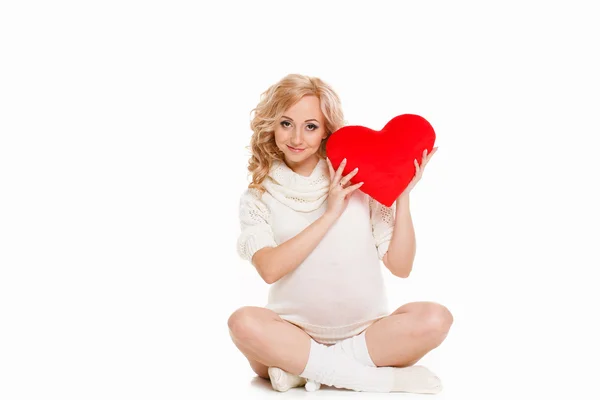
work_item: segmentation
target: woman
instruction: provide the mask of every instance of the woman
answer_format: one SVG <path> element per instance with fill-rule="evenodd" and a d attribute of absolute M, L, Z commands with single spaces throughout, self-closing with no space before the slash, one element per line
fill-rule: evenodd
<path fill-rule="evenodd" d="M 380 261 L 396 276 L 406 278 L 410 273 L 415 253 L 415 239 L 409 208 L 409 193 L 421 177 L 425 166 L 437 149 L 428 154 L 424 152 L 421 166 L 415 159 L 416 171 L 415 177 L 390 209 L 359 190 L 362 182 L 351 182 L 358 170 L 342 175 L 346 160 L 335 171 L 325 153 L 327 138 L 344 124 L 340 99 L 330 86 L 318 78 L 290 74 L 263 92 L 252 121 L 251 156 L 248 169 L 252 175 L 252 182 L 240 198 L 241 233 L 237 243 L 239 256 L 250 261 L 270 288 L 267 307 L 243 307 L 235 311 L 228 320 L 229 330 L 233 341 L 259 376 L 270 380 L 275 390 L 284 391 L 297 386 L 314 383 L 313 390 L 322 384 L 359 391 L 433 393 L 441 391 L 441 381 L 426 367 L 413 365 L 445 339 L 453 320 L 450 310 L 440 304 L 429 302 L 408 303 L 389 313 Z"/>

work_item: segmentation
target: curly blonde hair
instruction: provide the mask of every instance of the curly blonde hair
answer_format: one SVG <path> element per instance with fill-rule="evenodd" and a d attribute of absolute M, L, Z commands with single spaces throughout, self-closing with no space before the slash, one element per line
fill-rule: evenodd
<path fill-rule="evenodd" d="M 320 100 L 320 107 L 325 119 L 326 138 L 322 141 L 317 153 L 320 158 L 326 158 L 326 144 L 331 134 L 346 124 L 342 110 L 340 98 L 330 86 L 319 78 L 298 74 L 288 74 L 261 94 L 259 104 L 250 111 L 255 113 L 249 124 L 253 132 L 250 142 L 250 146 L 245 147 L 250 150 L 251 154 L 248 165 L 248 170 L 252 177 L 252 181 L 247 187 L 257 189 L 263 194 L 265 190 L 262 183 L 268 174 L 274 160 L 284 161 L 284 155 L 276 145 L 274 131 L 277 122 L 286 110 L 298 102 L 305 95 L 315 95 Z"/>

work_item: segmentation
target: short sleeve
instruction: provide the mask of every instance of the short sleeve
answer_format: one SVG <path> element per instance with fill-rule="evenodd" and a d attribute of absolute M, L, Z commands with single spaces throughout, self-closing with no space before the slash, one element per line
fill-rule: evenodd
<path fill-rule="evenodd" d="M 237 250 L 238 254 L 242 259 L 251 261 L 254 254 L 259 250 L 268 246 L 277 247 L 270 224 L 270 211 L 264 202 L 260 199 L 261 195 L 258 189 L 250 188 L 245 191 L 240 198 L 239 206 L 239 218 L 241 231 L 237 241 Z"/>
<path fill-rule="evenodd" d="M 382 260 L 388 249 L 392 236 L 395 220 L 395 202 L 390 208 L 380 203 L 376 200 L 369 196 L 370 219 L 371 221 L 372 231 L 379 259 Z"/>

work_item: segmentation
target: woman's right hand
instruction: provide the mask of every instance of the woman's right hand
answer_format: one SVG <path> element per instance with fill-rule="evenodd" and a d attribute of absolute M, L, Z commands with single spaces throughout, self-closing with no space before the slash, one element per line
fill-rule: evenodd
<path fill-rule="evenodd" d="M 345 176 L 342 178 L 342 173 L 346 164 L 346 158 L 341 162 L 338 168 L 335 172 L 328 157 L 327 161 L 329 169 L 329 174 L 331 178 L 331 183 L 328 196 L 327 208 L 325 214 L 330 215 L 336 221 L 346 208 L 351 196 L 354 191 L 362 186 L 363 182 L 358 183 L 350 186 L 346 186 L 352 177 L 356 175 L 358 171 L 358 168 L 356 168 Z"/>

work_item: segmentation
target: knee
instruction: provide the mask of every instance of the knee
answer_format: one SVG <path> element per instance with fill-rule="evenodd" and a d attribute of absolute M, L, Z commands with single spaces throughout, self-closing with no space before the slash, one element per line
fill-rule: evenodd
<path fill-rule="evenodd" d="M 254 339 L 260 336 L 261 325 L 258 317 L 256 307 L 246 306 L 238 309 L 232 313 L 228 320 L 228 326 L 230 333 L 236 340 L 245 341 Z"/>
<path fill-rule="evenodd" d="M 437 303 L 431 302 L 422 310 L 423 314 L 421 315 L 422 329 L 425 334 L 445 336 L 449 331 L 453 323 L 453 316 L 447 307 Z"/>

